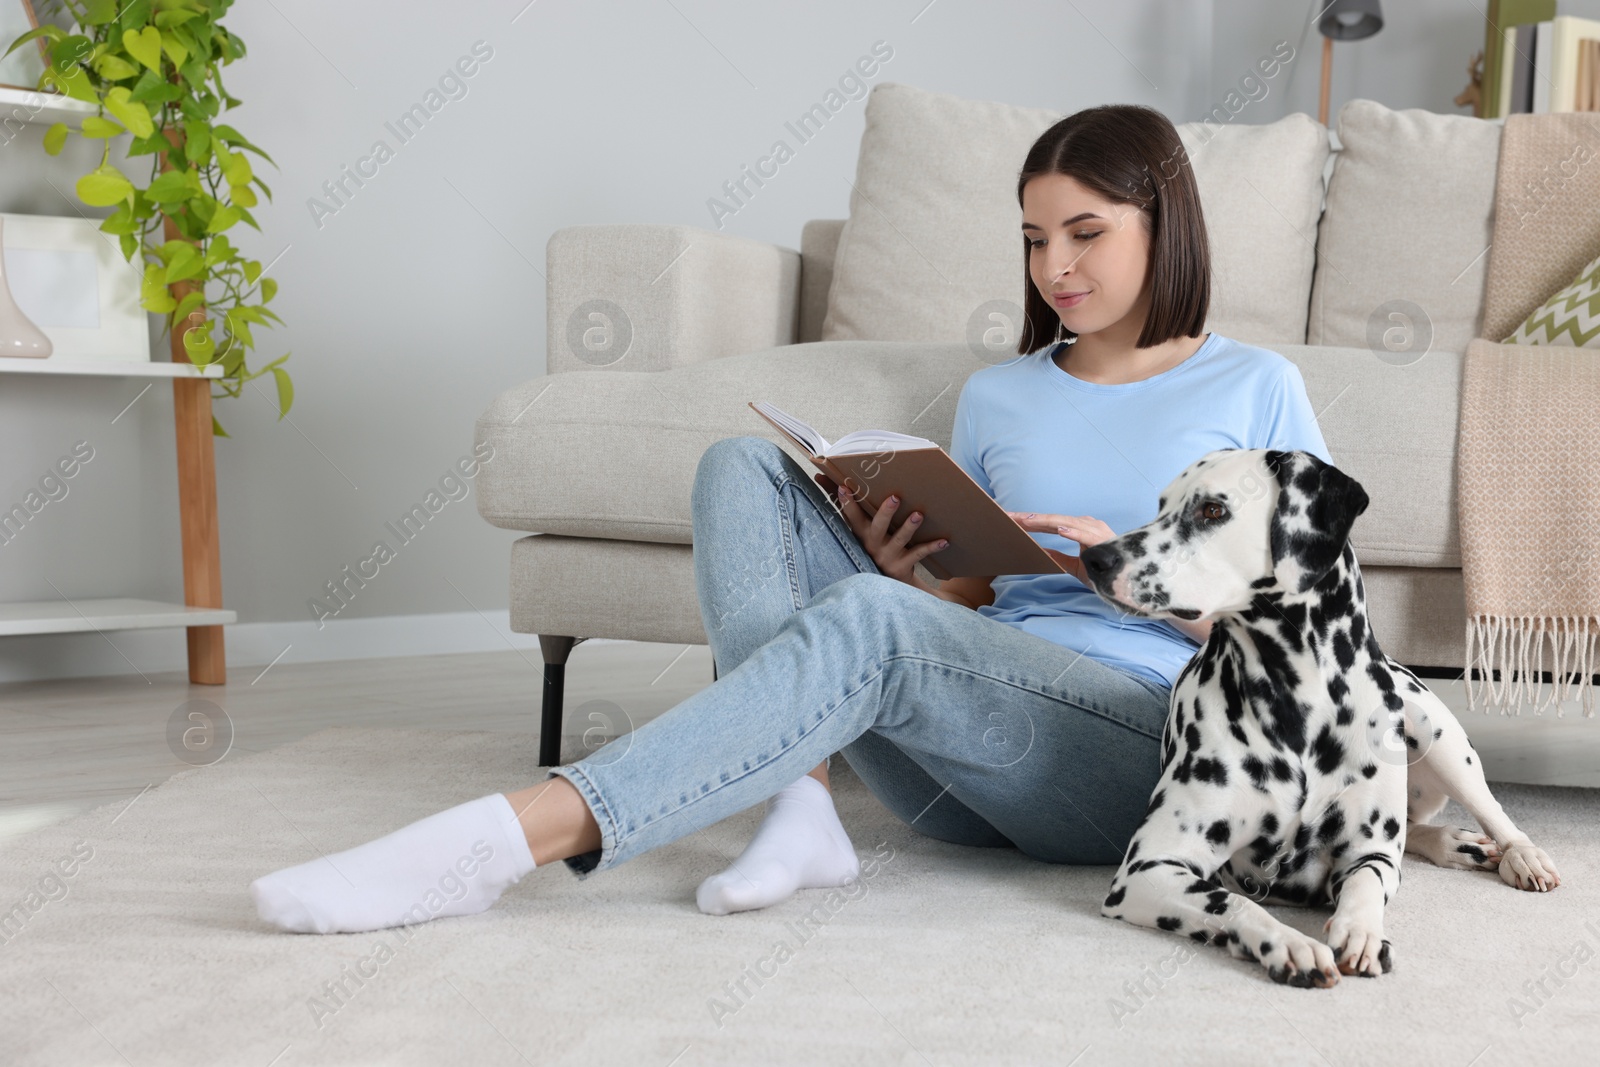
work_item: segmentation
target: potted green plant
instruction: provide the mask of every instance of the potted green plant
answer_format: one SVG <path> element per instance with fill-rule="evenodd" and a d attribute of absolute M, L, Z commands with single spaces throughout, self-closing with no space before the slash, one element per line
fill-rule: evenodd
<path fill-rule="evenodd" d="M 255 345 L 251 327 L 283 322 L 268 306 L 278 287 L 259 262 L 242 256 L 226 233 L 241 222 L 261 230 L 249 209 L 257 205 L 256 187 L 271 201 L 271 190 L 256 174 L 248 153 L 276 166 L 267 154 L 217 116 L 242 102 L 224 89 L 221 69 L 246 54 L 245 43 L 219 22 L 233 0 L 54 0 L 40 4 L 41 23 L 12 42 L 6 54 L 38 38 L 47 63 L 37 87 L 97 105 L 98 114 L 83 118 L 80 136 L 105 141 L 99 166 L 77 180 L 76 192 L 85 205 L 116 208 L 98 228 L 118 237 L 125 258 L 142 257 L 141 303 L 148 311 L 165 315 L 173 358 L 203 365 L 219 361 L 224 371 L 212 396 L 240 396 L 245 383 L 271 372 L 276 384 L 280 420 L 293 404 L 293 384 L 283 365 L 289 352 L 252 372 L 246 358 Z M 128 156 L 152 156 L 152 172 L 142 185 L 109 163 L 110 139 L 129 133 Z M 57 122 L 43 136 L 45 151 L 58 155 L 72 130 Z M 213 413 L 212 434 L 228 436 Z"/>

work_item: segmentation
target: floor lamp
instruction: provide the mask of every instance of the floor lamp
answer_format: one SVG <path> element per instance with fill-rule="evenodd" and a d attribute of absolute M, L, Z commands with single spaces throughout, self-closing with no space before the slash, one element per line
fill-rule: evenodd
<path fill-rule="evenodd" d="M 1324 37 L 1319 108 L 1319 122 L 1327 126 L 1331 76 L 1332 48 L 1333 40 L 1354 41 L 1375 35 L 1384 26 L 1379 0 L 1333 0 L 1323 9 L 1317 27 Z"/>

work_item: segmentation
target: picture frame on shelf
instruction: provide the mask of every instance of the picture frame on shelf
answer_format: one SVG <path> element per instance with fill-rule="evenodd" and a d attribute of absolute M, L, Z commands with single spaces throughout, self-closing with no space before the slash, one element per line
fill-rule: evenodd
<path fill-rule="evenodd" d="M 140 303 L 141 275 L 137 266 L 124 259 L 116 239 L 98 230 L 99 219 L 64 216 L 44 216 L 3 213 L 5 274 L 17 305 L 49 338 L 55 348 L 49 360 L 149 363 L 151 359 L 148 314 Z"/>
<path fill-rule="evenodd" d="M 48 40 L 42 37 L 0 59 L 0 87 L 30 91 L 35 91 L 48 62 Z M 39 22 L 34 4 L 29 0 L 0 0 L 0 53 L 19 36 L 37 27 Z M 46 4 L 47 13 L 52 5 Z"/>

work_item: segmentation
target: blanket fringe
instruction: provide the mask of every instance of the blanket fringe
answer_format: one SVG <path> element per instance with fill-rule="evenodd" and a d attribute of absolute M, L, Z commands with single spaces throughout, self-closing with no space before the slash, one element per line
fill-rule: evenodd
<path fill-rule="evenodd" d="M 1490 704 L 1500 707 L 1502 715 L 1520 714 L 1524 696 L 1534 703 L 1534 713 L 1542 716 L 1544 707 L 1555 701 L 1558 717 L 1564 717 L 1564 702 L 1571 697 L 1579 698 L 1586 717 L 1595 717 L 1595 689 L 1592 678 L 1599 663 L 1596 654 L 1600 628 L 1591 617 L 1567 616 L 1551 617 L 1478 615 L 1467 619 L 1465 678 L 1469 710 L 1477 706 L 1472 672 L 1475 667 L 1482 675 L 1478 686 L 1488 688 L 1487 714 Z M 1538 699 L 1543 684 L 1540 675 L 1547 668 L 1553 673 L 1550 692 L 1542 702 Z M 1554 665 L 1543 667 L 1545 638 L 1547 634 L 1554 649 Z M 1500 683 L 1494 681 L 1494 672 L 1499 671 Z"/>

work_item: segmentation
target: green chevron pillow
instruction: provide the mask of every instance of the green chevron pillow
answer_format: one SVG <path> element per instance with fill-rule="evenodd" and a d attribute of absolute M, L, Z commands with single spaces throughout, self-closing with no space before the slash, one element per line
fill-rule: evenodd
<path fill-rule="evenodd" d="M 1600 349 L 1600 258 L 1596 258 L 1581 270 L 1577 278 L 1568 286 L 1555 294 L 1534 312 L 1509 336 L 1500 343 L 1559 345 Z"/>

